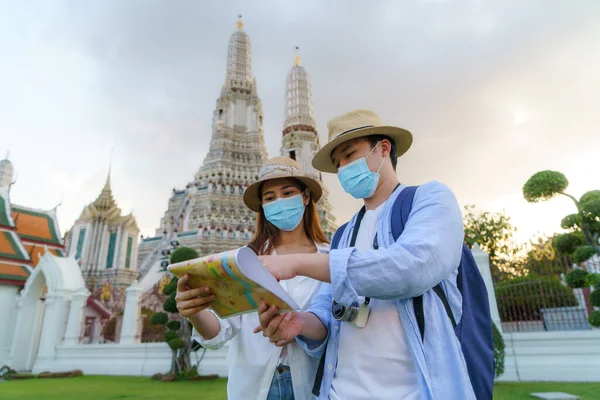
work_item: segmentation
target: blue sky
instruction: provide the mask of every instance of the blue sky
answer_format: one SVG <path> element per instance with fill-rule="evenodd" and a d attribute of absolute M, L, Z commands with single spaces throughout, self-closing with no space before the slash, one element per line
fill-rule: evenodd
<path fill-rule="evenodd" d="M 184 186 L 199 168 L 208 149 L 212 114 L 224 79 L 228 38 L 236 28 L 237 15 L 241 13 L 252 44 L 253 70 L 263 104 L 266 140 L 270 157 L 278 154 L 284 117 L 284 85 L 297 45 L 312 82 L 315 112 L 322 143 L 326 138 L 326 120 L 357 107 L 378 111 L 384 122 L 409 128 L 416 137 L 411 151 L 399 161 L 398 174 L 402 182 L 416 184 L 435 179 L 450 185 L 462 204 L 475 204 L 481 209 L 506 210 L 521 231 L 519 238 L 559 229 L 560 218 L 573 210 L 567 198 L 530 206 L 521 197 L 521 186 L 537 170 L 552 169 L 563 171 L 571 182 L 569 191 L 576 195 L 599 187 L 597 160 L 600 152 L 600 2 L 594 0 L 571 2 L 550 0 L 458 1 L 252 1 L 58 1 L 0 1 L 0 52 L 0 155 L 10 148 L 18 180 L 11 193 L 14 203 L 49 209 L 63 200 L 58 212 L 62 232 L 69 228 L 84 207 L 98 195 L 106 178 L 112 148 L 112 190 L 124 213 L 133 210 L 143 234 L 152 234 L 165 210 L 172 188 Z M 343 223 L 360 205 L 348 199 L 334 176 L 326 178 L 338 221 Z"/>

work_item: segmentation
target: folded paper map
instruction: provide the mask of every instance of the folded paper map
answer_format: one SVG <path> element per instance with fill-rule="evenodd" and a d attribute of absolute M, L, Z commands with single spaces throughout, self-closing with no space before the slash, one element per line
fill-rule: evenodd
<path fill-rule="evenodd" d="M 298 311 L 300 308 L 296 303 L 264 266 L 251 248 L 243 247 L 238 249 L 169 265 L 167 269 L 177 277 L 181 277 L 188 272 L 190 276 L 188 287 L 193 288 L 207 286 L 216 297 L 210 306 L 220 318 L 226 318 L 237 315 L 256 311 L 262 302 L 277 306 L 280 311 Z"/>

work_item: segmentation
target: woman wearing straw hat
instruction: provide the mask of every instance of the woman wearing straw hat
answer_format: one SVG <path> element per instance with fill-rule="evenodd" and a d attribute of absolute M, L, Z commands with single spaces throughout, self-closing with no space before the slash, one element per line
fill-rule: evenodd
<path fill-rule="evenodd" d="M 177 305 L 180 313 L 191 321 L 194 326 L 194 338 L 206 348 L 218 349 L 231 340 L 228 356 L 228 399 L 265 399 L 269 400 L 310 399 L 312 384 L 316 371 L 318 360 L 312 358 L 293 340 L 271 343 L 268 338 L 254 333 L 260 331 L 257 313 L 246 314 L 225 319 L 220 319 L 206 308 L 210 306 L 211 297 L 209 288 L 203 288 L 188 290 L 186 286 L 187 276 L 178 281 Z M 296 161 L 286 157 L 276 157 L 266 162 L 261 168 L 258 181 L 248 187 L 242 197 L 246 206 L 257 213 L 256 233 L 249 245 L 258 255 L 285 254 L 328 253 L 328 241 L 321 230 L 315 203 L 321 198 L 322 190 L 318 182 L 304 175 L 302 168 Z M 320 288 L 319 282 L 310 278 L 300 277 L 280 283 L 304 311 L 309 307 L 313 298 Z"/>

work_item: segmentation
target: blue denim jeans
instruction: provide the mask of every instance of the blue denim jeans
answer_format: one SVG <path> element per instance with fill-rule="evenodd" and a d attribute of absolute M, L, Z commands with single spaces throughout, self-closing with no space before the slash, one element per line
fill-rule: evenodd
<path fill-rule="evenodd" d="M 267 398 L 267 400 L 294 400 L 294 396 L 292 382 L 291 372 L 289 368 L 290 367 L 279 365 L 276 369 L 273 377 Z"/>

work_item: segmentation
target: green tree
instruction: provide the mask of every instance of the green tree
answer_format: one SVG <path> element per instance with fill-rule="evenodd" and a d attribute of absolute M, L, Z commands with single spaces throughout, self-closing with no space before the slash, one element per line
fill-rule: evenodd
<path fill-rule="evenodd" d="M 531 203 L 548 200 L 560 195 L 570 198 L 576 206 L 576 213 L 568 215 L 561 220 L 561 227 L 569 232 L 559 235 L 554 239 L 553 244 L 559 251 L 572 255 L 575 262 L 581 262 L 587 260 L 595 254 L 600 254 L 600 246 L 598 242 L 600 235 L 600 190 L 593 190 L 586 193 L 579 199 L 565 192 L 569 183 L 567 179 L 561 172 L 547 170 L 533 174 L 523 187 L 524 198 Z"/>
<path fill-rule="evenodd" d="M 510 275 L 516 274 L 522 266 L 522 261 L 519 254 L 523 247 L 515 243 L 514 236 L 517 230 L 512 224 L 509 217 L 503 212 L 498 212 L 478 211 L 474 205 L 466 205 L 463 217 L 465 236 L 464 241 L 471 249 L 475 243 L 478 243 L 482 250 L 488 254 L 490 258 L 490 265 L 494 279 L 496 282 L 505 278 Z"/>
<path fill-rule="evenodd" d="M 170 319 L 168 314 L 174 315 L 178 315 L 175 298 L 176 294 L 178 277 L 173 277 L 169 283 L 163 289 L 163 294 L 168 296 L 163 305 L 164 312 L 160 312 L 153 315 L 150 322 L 154 325 L 165 325 L 167 329 L 164 335 L 164 340 L 168 344 L 172 351 L 172 359 L 170 375 L 174 375 L 179 378 L 194 375 L 195 368 L 191 364 L 190 355 L 193 350 L 193 343 L 191 339 L 192 328 L 190 323 L 185 317 L 179 317 L 179 320 Z M 195 250 L 188 247 L 181 247 L 173 252 L 170 259 L 170 263 L 173 264 L 183 261 L 198 258 L 199 254 Z"/>
<path fill-rule="evenodd" d="M 596 273 L 590 273 L 582 269 L 574 269 L 566 275 L 566 282 L 572 289 L 581 288 L 593 287 L 594 290 L 589 297 L 589 302 L 591 306 L 600 307 L 600 274 Z M 600 327 L 600 311 L 593 311 L 589 314 L 588 321 L 592 327 Z"/>

